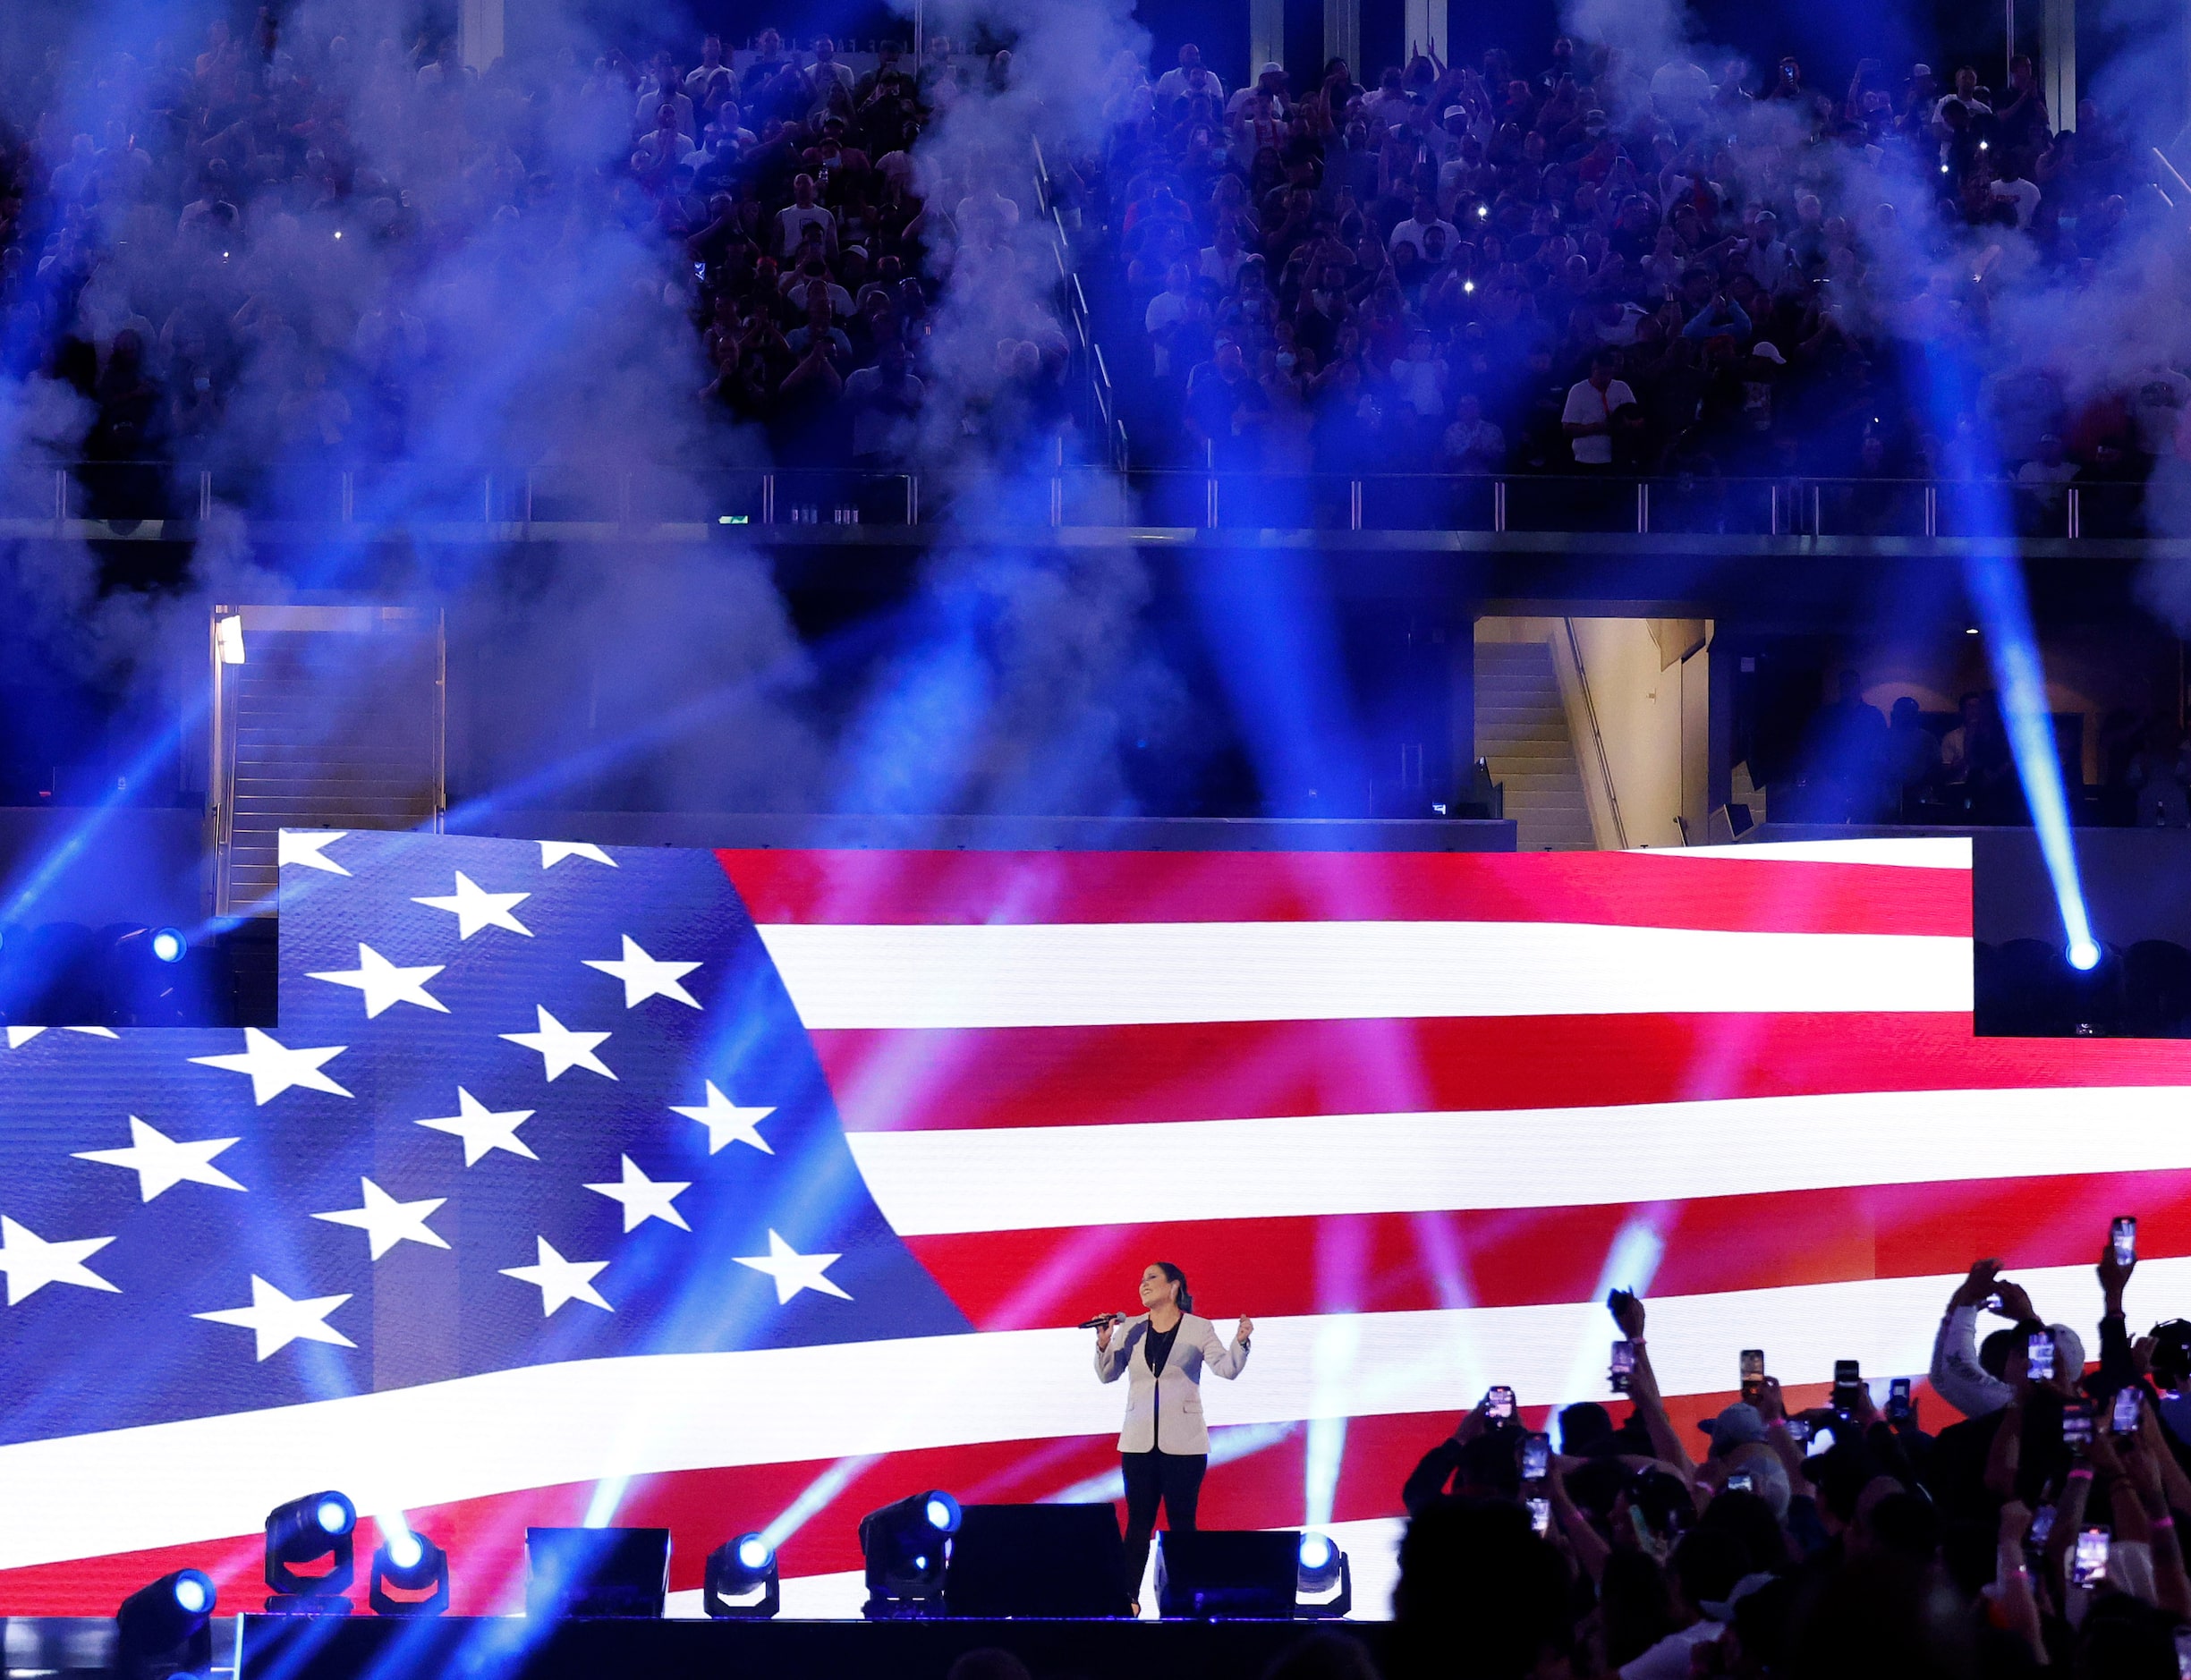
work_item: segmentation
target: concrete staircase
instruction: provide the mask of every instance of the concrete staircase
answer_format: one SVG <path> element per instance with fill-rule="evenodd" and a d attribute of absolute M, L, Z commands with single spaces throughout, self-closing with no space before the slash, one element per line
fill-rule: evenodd
<path fill-rule="evenodd" d="M 1540 641 L 1478 641 L 1474 647 L 1475 748 L 1494 781 L 1504 785 L 1504 814 L 1516 822 L 1518 849 L 1524 851 L 1593 850 L 1594 841 L 1578 762 L 1549 644 Z"/>
<path fill-rule="evenodd" d="M 214 663 L 217 830 L 216 909 L 221 915 L 273 915 L 277 887 L 279 829 L 403 830 L 438 827 L 444 803 L 445 703 L 443 631 L 439 613 L 396 607 L 242 607 L 242 660 Z"/>

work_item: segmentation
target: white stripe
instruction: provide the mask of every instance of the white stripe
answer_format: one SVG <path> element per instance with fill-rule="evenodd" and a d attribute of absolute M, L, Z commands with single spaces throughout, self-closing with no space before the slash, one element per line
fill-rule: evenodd
<path fill-rule="evenodd" d="M 851 1133 L 849 1142 L 870 1193 L 900 1235 L 1212 1220 L 1627 1203 L 1889 1184 L 2191 1168 L 2191 1137 L 2181 1085 L 2115 1090 L 2049 1089 L 1866 1092 L 1510 1111 L 1337 1116 L 1069 1126 Z"/>
<path fill-rule="evenodd" d="M 315 1404 L 0 1447 L 0 1510 L 17 1515 L 0 1528 L 0 1569 L 251 1533 L 274 1506 L 311 1488 L 343 1488 L 364 1508 L 417 1507 L 556 1484 L 730 1465 L 808 1461 L 977 1443 L 1109 1435 L 1119 1422 L 1122 1395 L 1093 1379 L 1087 1334 L 1059 1329 L 553 1364 Z M 1346 1383 L 1334 1383 L 1313 1358 L 1323 1320 L 1313 1316 L 1260 1319 L 1253 1356 L 1240 1380 L 1205 1385 L 1206 1416 L 1219 1425 L 1461 1409 L 1480 1396 L 1480 1371 L 1512 1384 L 1528 1404 L 1594 1398 L 1570 1378 L 1577 1348 L 1612 1334 L 1600 1302 L 1362 1315 L 1359 1360 Z M 1829 1380 L 1836 1357 L 1860 1357 L 1871 1376 L 1924 1371 L 1935 1324 L 1957 1277 L 1851 1281 L 1652 1301 L 1652 1348 L 1663 1390 L 1671 1395 L 1727 1391 L 1739 1347 L 1767 1347 L 1774 1373 L 1788 1384 Z M 2018 1273 L 2049 1319 L 2080 1319 L 2092 1303 L 2089 1266 Z M 2140 1300 L 2168 1300 L 2191 1290 L 2191 1258 L 2146 1261 L 2136 1275 Z M 1255 1302 L 1219 1302 L 1220 1321 Z"/>
<path fill-rule="evenodd" d="M 1925 936 L 1762 933 L 1542 922 L 1304 921 L 1162 924 L 774 925 L 759 930 L 802 1018 L 810 1029 L 1003 1028 L 1202 1022 L 1694 1012 L 1968 1011 L 1972 1006 L 1972 949 L 1968 938 Z"/>
<path fill-rule="evenodd" d="M 1967 870 L 1972 870 L 1972 842 L 1967 836 L 1932 837 L 1769 842 L 1701 847 L 1630 848 L 1666 857 L 1851 863 Z"/>

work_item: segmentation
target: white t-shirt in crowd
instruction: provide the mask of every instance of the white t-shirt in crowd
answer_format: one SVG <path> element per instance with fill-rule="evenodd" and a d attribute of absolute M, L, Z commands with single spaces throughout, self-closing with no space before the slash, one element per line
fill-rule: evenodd
<path fill-rule="evenodd" d="M 1602 394 L 1587 379 L 1576 382 L 1568 393 L 1562 417 L 1564 424 L 1589 425 L 1608 423 L 1612 412 L 1636 402 L 1630 388 L 1620 379 L 1610 380 Z M 1612 444 L 1609 433 L 1595 433 L 1571 439 L 1574 458 L 1578 464 L 1606 465 L 1612 462 Z"/>
<path fill-rule="evenodd" d="M 2015 206 L 2017 229 L 2027 229 L 2042 198 L 2041 189 L 2034 183 L 2020 178 L 1994 180 L 1991 187 L 1991 196 L 1997 200 L 2012 202 Z"/>
<path fill-rule="evenodd" d="M 1450 254 L 1460 242 L 1458 230 L 1440 216 L 1427 224 L 1412 217 L 1395 225 L 1389 242 L 1390 248 L 1395 249 L 1404 243 L 1412 244 L 1422 257 L 1429 256 L 1425 245 L 1425 235 L 1431 227 L 1443 228 L 1446 234 L 1445 250 Z"/>
<path fill-rule="evenodd" d="M 1436 359 L 1422 361 L 1405 357 L 1393 362 L 1390 376 L 1397 397 L 1423 418 L 1431 418 L 1441 412 L 1443 406 L 1443 389 L 1448 371 L 1447 363 Z"/>
<path fill-rule="evenodd" d="M 1186 295 L 1168 291 L 1159 293 L 1151 301 L 1143 317 L 1145 330 L 1152 340 L 1152 370 L 1159 378 L 1171 375 L 1171 349 L 1168 340 L 1162 335 L 1167 329 L 1176 327 L 1186 318 L 1189 299 Z"/>
<path fill-rule="evenodd" d="M 1144 330 L 1152 335 L 1177 323 L 1185 318 L 1187 301 L 1186 293 L 1174 293 L 1168 290 L 1159 293 L 1151 301 L 1144 314 Z"/>
<path fill-rule="evenodd" d="M 1252 82 L 1235 91 L 1225 103 L 1224 115 L 1228 123 L 1238 118 L 1259 89 L 1258 84 Z M 1282 121 L 1287 116 L 1287 109 L 1283 98 L 1274 98 L 1272 103 L 1273 115 Z"/>
<path fill-rule="evenodd" d="M 1173 101 L 1196 91 L 1187 86 L 1187 74 L 1185 68 L 1176 66 L 1160 76 L 1155 84 L 1154 94 L 1157 110 L 1161 115 L 1167 115 Z M 1227 97 L 1220 79 L 1213 72 L 1207 72 L 1201 91 L 1206 91 L 1221 109 Z"/>
<path fill-rule="evenodd" d="M 779 212 L 777 217 L 781 233 L 781 253 L 787 256 L 796 252 L 810 225 L 822 229 L 825 247 L 834 244 L 835 217 L 830 210 L 820 204 L 803 207 L 794 204 Z"/>
<path fill-rule="evenodd" d="M 1237 247 L 1229 257 L 1212 246 L 1202 249 L 1199 254 L 1199 272 L 1202 276 L 1216 280 L 1223 290 L 1230 292 L 1239 272 L 1252 254 L 1243 247 Z"/>

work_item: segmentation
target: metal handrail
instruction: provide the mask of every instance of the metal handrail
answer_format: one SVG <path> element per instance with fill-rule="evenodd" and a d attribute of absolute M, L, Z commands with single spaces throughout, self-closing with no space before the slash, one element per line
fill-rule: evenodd
<path fill-rule="evenodd" d="M 1725 494 L 1746 487 L 1764 492 L 1762 530 L 1727 531 L 1726 535 L 1810 538 L 1852 536 L 1939 537 L 1940 492 L 1982 488 L 2000 495 L 2008 505 L 2046 505 L 2058 491 L 2062 537 L 2082 538 L 2084 491 L 2120 491 L 2126 502 L 2143 502 L 2143 484 L 2029 486 L 2007 478 L 1980 480 L 1935 480 L 1916 479 L 1770 478 L 1680 475 L 1599 476 L 1558 471 L 1489 474 L 1415 471 L 1370 472 L 1278 472 L 1232 471 L 1205 465 L 1177 467 L 1138 467 L 1131 470 L 1137 481 L 1183 481 L 1215 476 L 1240 484 L 1260 479 L 1275 484 L 1345 486 L 1357 513 L 1349 528 L 1360 530 L 1363 485 L 1484 486 L 1492 501 L 1490 525 L 1450 528 L 1511 531 L 1506 504 L 1514 487 L 1601 487 L 1600 506 L 1610 510 L 1617 492 L 1629 498 L 1635 535 L 1654 534 L 1653 491 Z M 1902 532 L 1829 530 L 1824 491 L 1861 490 L 1887 495 L 1908 493 L 1915 499 L 1909 510 L 1920 530 Z M 1553 522 L 1530 527 L 1543 533 L 1604 531 L 1603 525 Z M 2007 539 L 2048 534 L 2007 529 L 1964 534 Z M 1660 534 L 1694 535 L 1676 529 Z"/>
<path fill-rule="evenodd" d="M 1592 738 L 1618 848 L 1626 851 L 1628 844 L 1608 755 L 1588 682 L 1587 674 L 1572 618 L 1562 618 L 1569 649 Z"/>
<path fill-rule="evenodd" d="M 2053 504 L 2047 532 L 2001 527 L 1957 533 L 1965 538 L 2089 541 L 2094 505 L 2084 492 L 2112 493 L 2097 505 L 2128 512 L 2143 505 L 2142 484 L 2085 486 L 2027 487 L 2008 480 L 1692 478 L 1411 472 L 1236 472 L 1210 465 L 1152 469 L 1126 465 L 1126 434 L 1100 344 L 1089 341 L 1095 425 L 1104 442 L 1076 467 L 1046 460 L 1043 477 L 1067 471 L 1109 479 L 1120 489 L 1186 488 L 1202 525 L 1219 496 L 1227 510 L 1259 506 L 1256 487 L 1318 492 L 1315 505 L 1346 510 L 1346 528 L 1361 530 L 1380 491 L 1440 486 L 1477 490 L 1483 504 L 1464 520 L 1450 507 L 1422 509 L 1422 530 L 1482 533 L 1699 535 L 1681 529 L 1683 495 L 1729 498 L 1712 534 L 1745 539 L 1940 538 L 1940 505 L 1974 482 L 1993 492 L 2001 506 Z M 680 515 L 654 514 L 633 474 L 590 476 L 582 469 L 511 469 L 481 475 L 471 488 L 435 497 L 432 508 L 383 513 L 375 523 L 400 516 L 488 527 L 556 522 L 536 507 L 542 484 L 567 486 L 578 500 L 601 503 L 602 514 L 561 514 L 563 521 L 600 519 L 635 528 L 700 519 L 727 524 L 748 523 L 746 516 L 721 519 L 709 491 L 759 485 L 760 500 L 753 523 L 776 524 L 778 482 L 827 484 L 836 492 L 888 479 L 904 484 L 908 507 L 948 490 L 955 474 L 820 464 L 710 474 L 665 471 L 663 479 L 697 491 L 709 505 Z M 103 461 L 53 463 L 50 496 L 40 490 L 2 518 L 64 533 L 73 522 L 198 524 L 213 517 L 224 471 L 189 462 Z M 400 480 L 409 462 L 329 462 L 318 502 L 261 516 L 310 522 L 354 522 L 361 499 L 360 482 L 381 469 Z M 79 513 L 72 479 L 109 471 L 157 474 L 164 486 L 157 505 L 100 505 L 101 491 L 89 488 L 90 505 Z M 1899 498 L 1904 530 L 1854 529 L 1829 517 L 1830 494 L 1846 490 Z M 1125 523 L 1133 517 L 1124 498 L 1116 516 L 1086 510 L 1090 524 Z M 1567 492 L 1594 485 L 1600 494 L 1584 500 Z M 1754 496 L 1748 505 L 1731 499 L 1746 488 Z M 1313 522 L 1290 514 L 1279 525 Z M 1515 492 L 1538 492 L 1517 505 Z"/>
<path fill-rule="evenodd" d="M 1039 195 L 1044 216 L 1049 219 L 1066 299 L 1066 307 L 1084 356 L 1089 383 L 1091 417 L 1104 439 L 1103 451 L 1114 471 L 1125 471 L 1128 444 L 1125 426 L 1117 418 L 1116 392 L 1095 332 L 1093 314 L 1070 257 L 1071 243 L 1056 206 L 1046 159 L 1038 136 L 1031 136 Z"/>

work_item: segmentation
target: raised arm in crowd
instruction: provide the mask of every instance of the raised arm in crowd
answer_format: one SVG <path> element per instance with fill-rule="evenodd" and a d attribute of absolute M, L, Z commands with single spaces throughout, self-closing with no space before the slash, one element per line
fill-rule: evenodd
<path fill-rule="evenodd" d="M 2175 1676 L 2179 1637 L 2191 1659 L 2191 1583 L 2176 1524 L 2191 1517 L 2191 1322 L 2170 1319 L 2134 1337 L 2125 1308 L 2136 1260 L 2112 1231 L 2097 1266 L 2096 1361 L 2071 1323 L 2046 1319 L 1998 1258 L 1977 1260 L 1947 1299 L 1927 1373 L 1865 1378 L 1855 1347 L 1828 1386 L 1806 1353 L 1802 1405 L 1771 1373 L 1743 1365 L 1742 1396 L 1716 1408 L 1703 1393 L 1722 1380 L 1654 1360 L 1647 1303 L 1622 1290 L 1608 1298 L 1612 1396 L 1539 1412 L 1527 1396 L 1496 1387 L 1422 1457 L 1403 1491 L 1411 1523 L 1402 1552 L 1397 1668 L 1434 1672 L 1468 1620 L 1499 1661 L 1470 1673 L 1688 1680 L 1689 1676 L 2025 1675 L 2043 1667 L 2076 1676 Z"/>

